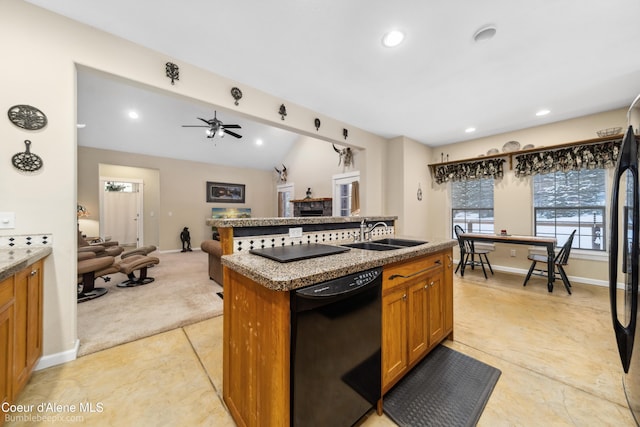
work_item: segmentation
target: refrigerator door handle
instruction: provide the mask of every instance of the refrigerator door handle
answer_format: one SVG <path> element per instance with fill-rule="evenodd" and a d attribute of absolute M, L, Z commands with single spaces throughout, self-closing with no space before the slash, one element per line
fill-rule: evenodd
<path fill-rule="evenodd" d="M 632 126 L 629 126 L 624 137 L 615 173 L 612 194 L 610 246 L 609 275 L 609 285 L 612 320 L 619 352 L 624 371 L 628 373 L 632 354 L 637 320 L 638 294 L 638 261 L 640 238 L 639 228 L 640 224 L 639 208 L 638 161 L 638 148 Z M 629 322 L 627 326 L 621 324 L 618 317 L 617 306 L 617 288 L 619 225 L 619 203 L 620 181 L 625 172 L 630 172 L 626 179 L 632 178 L 632 193 L 633 197 L 632 206 L 632 241 L 630 257 L 631 265 L 626 264 L 627 276 L 630 272 L 631 294 L 631 304 Z M 627 244 L 625 235 L 625 248 Z M 629 288 L 624 291 L 629 293 Z"/>

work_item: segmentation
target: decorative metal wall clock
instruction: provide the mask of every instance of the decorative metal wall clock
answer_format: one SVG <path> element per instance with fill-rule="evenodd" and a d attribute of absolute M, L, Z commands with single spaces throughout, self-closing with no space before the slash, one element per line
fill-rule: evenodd
<path fill-rule="evenodd" d="M 235 101 L 234 103 L 237 107 L 239 105 L 238 101 L 242 98 L 242 94 L 241 90 L 237 87 L 233 87 L 231 90 L 231 94 Z"/>
<path fill-rule="evenodd" d="M 280 108 L 279 109 L 279 114 L 281 115 L 281 119 L 284 120 L 285 120 L 285 116 L 287 115 L 286 108 L 284 104 L 281 104 Z"/>
<path fill-rule="evenodd" d="M 319 118 L 315 118 L 314 123 L 316 130 L 318 131 L 321 124 L 321 122 Z"/>
<path fill-rule="evenodd" d="M 38 130 L 44 128 L 47 124 L 47 118 L 45 114 L 37 108 L 29 105 L 15 105 L 8 109 L 8 118 L 13 124 L 21 128 L 29 130 Z"/>

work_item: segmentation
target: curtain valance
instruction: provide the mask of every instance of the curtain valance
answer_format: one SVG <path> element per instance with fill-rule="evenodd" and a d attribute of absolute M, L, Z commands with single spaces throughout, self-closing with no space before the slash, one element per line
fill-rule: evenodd
<path fill-rule="evenodd" d="M 485 178 L 502 178 L 504 173 L 503 164 L 506 160 L 500 157 L 495 159 L 488 159 L 477 161 L 458 163 L 453 163 L 435 166 L 434 171 L 434 176 L 436 183 L 440 184 L 450 181 L 462 181 Z"/>
<path fill-rule="evenodd" d="M 547 150 L 533 152 L 514 156 L 516 160 L 515 171 L 515 175 L 518 177 L 562 171 L 577 171 L 581 169 L 590 169 L 614 167 L 617 159 L 619 150 L 622 139 L 618 139 L 599 143 L 584 145 L 579 145 L 554 150 L 552 146 Z"/>

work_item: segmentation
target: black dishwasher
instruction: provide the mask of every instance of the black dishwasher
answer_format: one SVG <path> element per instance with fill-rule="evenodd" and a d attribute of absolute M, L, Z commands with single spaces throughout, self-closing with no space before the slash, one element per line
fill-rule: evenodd
<path fill-rule="evenodd" d="M 291 293 L 291 425 L 296 426 L 352 426 L 376 404 L 381 394 L 381 323 L 382 301 L 381 297 L 382 269 L 377 268 L 299 289 Z"/>

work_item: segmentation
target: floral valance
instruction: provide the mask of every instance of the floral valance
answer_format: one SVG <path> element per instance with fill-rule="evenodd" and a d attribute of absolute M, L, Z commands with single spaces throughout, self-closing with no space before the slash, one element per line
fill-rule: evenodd
<path fill-rule="evenodd" d="M 487 159 L 479 161 L 438 165 L 433 170 L 436 183 L 440 184 L 450 181 L 462 181 L 485 178 L 499 178 L 503 177 L 503 164 L 505 160 L 500 157 L 495 159 Z"/>
<path fill-rule="evenodd" d="M 590 169 L 614 167 L 617 159 L 621 140 L 614 140 L 601 143 L 585 145 L 578 145 L 571 147 L 558 149 L 554 150 L 552 149 L 519 155 L 516 155 L 515 175 L 518 177 L 562 171 L 577 171 L 581 169 Z"/>

